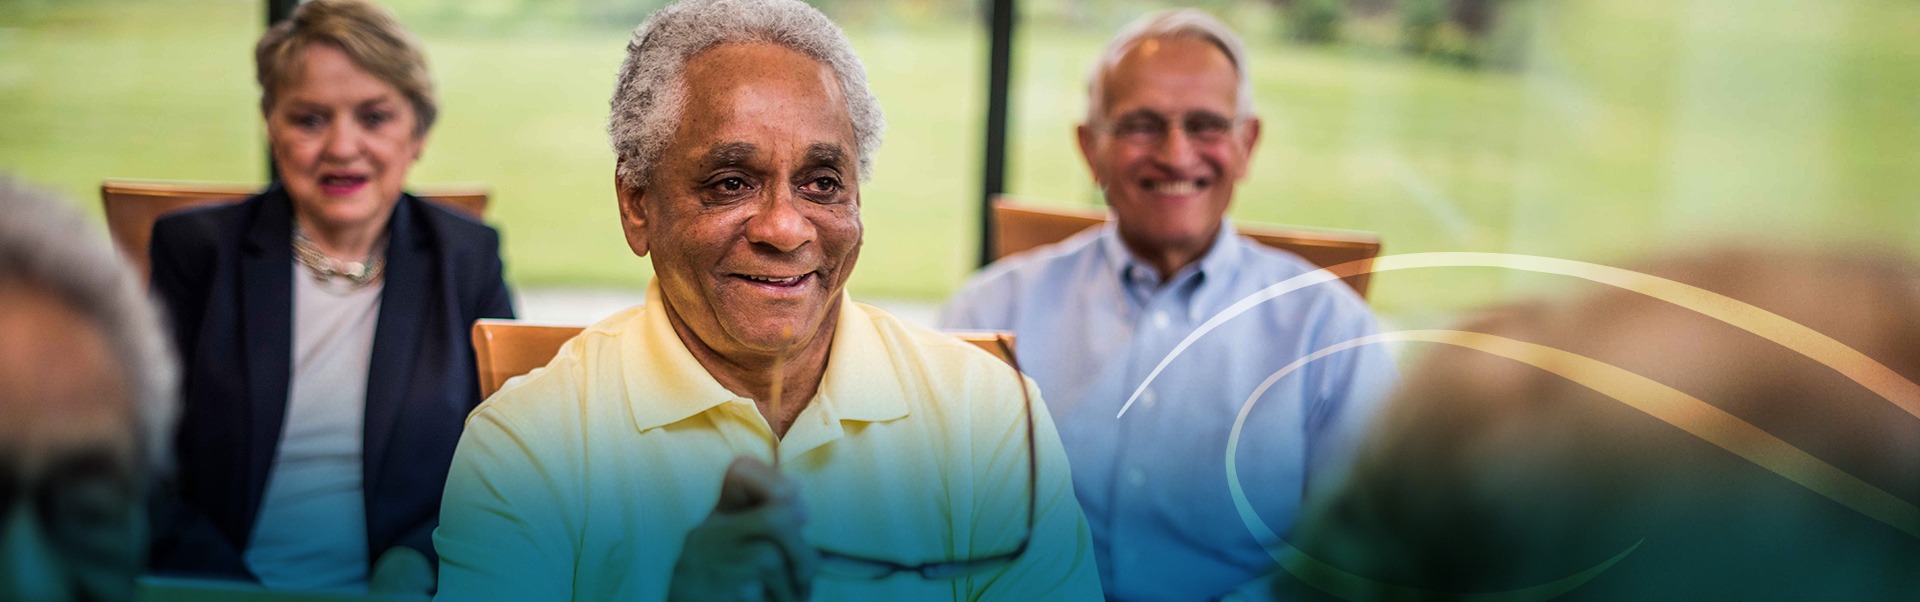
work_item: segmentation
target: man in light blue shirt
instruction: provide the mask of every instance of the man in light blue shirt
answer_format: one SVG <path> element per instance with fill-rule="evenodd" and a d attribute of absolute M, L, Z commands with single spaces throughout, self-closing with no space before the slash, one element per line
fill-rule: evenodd
<path fill-rule="evenodd" d="M 1243 177 L 1259 132 L 1239 39 L 1207 14 L 1189 9 L 1148 14 L 1118 35 L 1089 76 L 1089 118 L 1078 130 L 1079 146 L 1114 215 L 1109 225 L 996 263 L 972 279 L 945 309 L 943 327 L 1015 331 L 1022 364 L 1045 392 L 1071 462 L 1075 489 L 1089 520 L 1104 590 L 1113 600 L 1207 600 L 1228 597 L 1265 598 L 1279 569 L 1262 542 L 1246 526 L 1231 495 L 1225 461 L 1229 431 L 1256 388 L 1283 367 L 1328 346 L 1377 332 L 1364 300 L 1335 280 L 1275 298 L 1213 330 L 1167 366 L 1124 415 L 1116 418 L 1129 396 L 1180 342 L 1216 313 L 1265 287 L 1316 269 L 1302 258 L 1240 238 L 1224 217 L 1235 185 Z M 1329 487 L 1344 471 L 1370 420 L 1397 377 L 1391 360 L 1378 345 L 1332 353 L 1277 381 L 1249 410 L 1237 451 L 1238 479 L 1254 512 L 1282 538 L 1288 534 L 1307 494 Z"/>

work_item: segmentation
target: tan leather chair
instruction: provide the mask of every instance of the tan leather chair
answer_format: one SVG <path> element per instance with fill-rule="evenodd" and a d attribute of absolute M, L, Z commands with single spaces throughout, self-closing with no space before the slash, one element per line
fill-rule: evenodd
<path fill-rule="evenodd" d="M 507 380 L 546 365 L 557 353 L 563 344 L 585 329 L 578 326 L 542 325 L 503 319 L 480 319 L 472 327 L 472 344 L 475 351 L 482 399 L 489 397 L 501 388 Z"/>
<path fill-rule="evenodd" d="M 100 189 L 107 222 L 112 237 L 144 279 L 148 271 L 149 243 L 154 222 L 163 214 L 194 207 L 237 202 L 260 192 L 261 186 L 246 184 L 136 180 L 105 180 Z M 419 197 L 465 213 L 478 219 L 482 217 L 488 202 L 489 191 L 483 187 L 465 186 L 428 189 L 414 194 Z"/>
<path fill-rule="evenodd" d="M 1363 299 L 1368 295 L 1370 262 L 1380 254 L 1381 242 L 1377 235 L 1366 232 L 1312 229 L 1235 222 L 1235 227 L 1239 233 L 1265 245 L 1291 252 L 1320 267 L 1328 267 L 1362 260 L 1357 274 L 1344 279 Z M 1104 224 L 1109 217 L 1105 211 L 1047 207 L 1021 202 L 1009 196 L 998 196 L 993 203 L 995 259 L 1062 240 L 1084 230 Z"/>
<path fill-rule="evenodd" d="M 550 362 L 563 344 L 585 329 L 577 326 L 541 325 L 513 320 L 484 319 L 476 321 L 472 329 L 472 343 L 475 350 L 482 398 L 490 397 L 511 378 L 525 374 Z M 1005 361 L 1009 360 L 1008 354 L 1013 346 L 1014 337 L 1011 333 L 984 331 L 964 331 L 947 333 L 983 349 Z"/>

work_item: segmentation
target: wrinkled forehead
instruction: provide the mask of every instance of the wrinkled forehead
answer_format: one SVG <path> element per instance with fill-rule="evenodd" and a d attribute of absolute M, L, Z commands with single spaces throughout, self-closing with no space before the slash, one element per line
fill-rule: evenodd
<path fill-rule="evenodd" d="M 31 464 L 53 457 L 98 450 L 129 459 L 136 451 L 137 419 L 125 368 L 120 365 L 102 330 L 52 295 L 15 288 L 0 288 L 0 346 L 0 417 L 0 456 L 11 462 Z"/>
<path fill-rule="evenodd" d="M 682 66 L 681 75 L 689 87 L 734 85 L 741 81 L 755 81 L 768 79 L 797 81 L 818 85 L 822 93 L 831 93 L 839 100 L 840 83 L 835 72 L 827 62 L 803 50 L 776 42 L 752 40 L 718 42 L 691 54 Z"/>
<path fill-rule="evenodd" d="M 675 135 L 676 146 L 682 147 L 681 158 L 690 159 L 709 154 L 716 148 L 749 148 L 760 151 L 791 151 L 818 156 L 822 147 L 836 147 L 848 157 L 855 152 L 855 132 L 842 86 L 831 67 L 799 51 L 769 43 L 726 43 L 703 51 L 688 60 L 683 76 L 686 91 L 685 104 Z"/>

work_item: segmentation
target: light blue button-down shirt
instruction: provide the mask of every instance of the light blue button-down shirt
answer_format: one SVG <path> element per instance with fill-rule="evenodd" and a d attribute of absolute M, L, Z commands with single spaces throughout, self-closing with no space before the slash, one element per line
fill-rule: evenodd
<path fill-rule="evenodd" d="M 1014 331 L 1019 360 L 1045 394 L 1070 460 L 1075 490 L 1088 518 L 1105 592 L 1113 600 L 1208 600 L 1236 591 L 1264 594 L 1263 586 L 1244 587 L 1278 570 L 1276 562 L 1243 521 L 1231 497 L 1225 465 L 1226 443 L 1235 418 L 1260 383 L 1288 364 L 1330 345 L 1375 333 L 1378 329 L 1364 301 L 1338 280 L 1282 295 L 1212 331 L 1174 361 L 1123 417 L 1115 418 L 1130 394 L 1185 336 L 1218 312 L 1262 288 L 1316 268 L 1299 257 L 1241 238 L 1226 224 L 1208 254 L 1163 283 L 1154 268 L 1130 255 L 1111 224 L 993 264 L 969 281 L 943 312 L 943 328 Z M 1275 383 L 1248 414 L 1237 453 L 1240 482 L 1251 505 L 1269 527 L 1285 538 L 1309 493 L 1332 486 L 1345 469 L 1369 422 L 1398 377 L 1385 349 L 1371 345 L 1332 354 Z"/>

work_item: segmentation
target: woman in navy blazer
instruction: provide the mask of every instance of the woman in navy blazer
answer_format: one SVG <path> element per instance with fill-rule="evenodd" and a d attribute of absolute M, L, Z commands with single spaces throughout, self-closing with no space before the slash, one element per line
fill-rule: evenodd
<path fill-rule="evenodd" d="M 311 569 L 348 582 L 303 587 L 358 587 L 387 578 L 408 589 L 432 588 L 433 540 L 446 471 L 467 414 L 480 400 L 469 331 L 475 319 L 513 317 L 494 229 L 399 191 L 435 116 L 430 85 L 417 47 L 386 11 L 359 0 L 314 0 L 298 8 L 291 20 L 270 30 L 257 47 L 263 111 L 281 182 L 245 202 L 167 216 L 155 224 L 151 248 L 153 289 L 167 305 L 185 370 L 177 471 L 171 487 L 155 501 L 154 571 L 264 581 L 275 571 L 296 583 Z M 321 515 L 365 519 L 364 557 L 356 533 L 340 534 L 340 524 L 269 524 L 276 517 L 309 517 L 298 489 L 274 478 L 283 461 L 326 465 L 332 502 Z M 339 445 L 358 440 L 359 476 L 343 469 L 351 453 L 311 459 L 283 446 Z M 340 503 L 356 482 L 365 504 Z M 363 304 L 350 314 L 334 311 L 343 298 Z M 319 435 L 308 433 L 314 423 L 347 425 Z M 252 550 L 265 532 L 276 551 Z"/>

